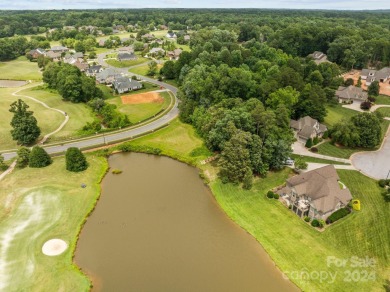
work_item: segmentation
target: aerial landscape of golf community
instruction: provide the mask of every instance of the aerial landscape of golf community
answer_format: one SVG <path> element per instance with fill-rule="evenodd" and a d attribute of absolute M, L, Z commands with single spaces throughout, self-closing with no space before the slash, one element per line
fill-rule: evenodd
<path fill-rule="evenodd" d="M 216 1 L 152 1 L 148 3 L 93 1 L 4 1 L 0 6 L 0 291 L 322 291 L 390 291 L 390 3 L 368 8 L 361 0 L 350 6 L 351 1 L 290 1 L 229 3 L 225 7 Z"/>

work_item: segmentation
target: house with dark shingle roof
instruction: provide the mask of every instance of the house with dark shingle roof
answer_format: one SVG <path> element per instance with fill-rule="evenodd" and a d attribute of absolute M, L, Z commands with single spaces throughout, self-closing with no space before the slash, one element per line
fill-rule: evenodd
<path fill-rule="evenodd" d="M 327 127 L 325 125 L 321 124 L 315 119 L 314 119 L 309 116 L 304 116 L 306 117 L 301 118 L 298 120 L 290 120 L 290 126 L 294 131 L 297 137 L 306 141 L 310 138 L 321 137 L 327 131 Z"/>
<path fill-rule="evenodd" d="M 167 38 L 173 39 L 177 38 L 177 35 L 173 32 L 168 32 L 166 35 Z"/>
<path fill-rule="evenodd" d="M 55 46 L 51 47 L 50 51 L 57 53 L 61 53 L 69 51 L 70 50 L 66 47 L 62 46 L 58 45 L 60 46 Z"/>
<path fill-rule="evenodd" d="M 281 200 L 288 206 L 291 206 L 292 211 L 300 217 L 304 217 L 307 216 L 311 218 L 320 219 L 324 220 L 337 210 L 346 206 L 352 200 L 352 196 L 348 188 L 346 188 L 344 184 L 339 184 L 339 177 L 334 166 L 333 165 L 329 165 L 289 178 L 286 183 L 286 186 L 277 192 L 281 196 Z"/>
<path fill-rule="evenodd" d="M 137 58 L 137 56 L 132 52 L 133 53 L 124 52 L 120 52 L 117 57 L 118 61 L 125 61 L 136 60 Z"/>
<path fill-rule="evenodd" d="M 131 79 L 127 77 L 120 76 L 119 78 L 119 76 L 115 78 L 113 83 L 113 87 L 119 94 L 128 92 L 134 90 L 140 89 L 142 88 L 142 84 L 139 82 Z"/>
<path fill-rule="evenodd" d="M 311 54 L 309 54 L 309 57 L 313 58 L 315 63 L 318 65 L 325 62 L 329 62 L 327 58 L 327 55 L 322 52 L 318 51 L 316 51 Z"/>
<path fill-rule="evenodd" d="M 117 77 L 121 77 L 121 74 L 119 73 L 115 70 L 111 68 L 107 68 L 103 70 L 96 74 L 96 81 L 101 84 L 112 84 Z"/>
<path fill-rule="evenodd" d="M 94 66 L 90 66 L 86 71 L 86 75 L 89 76 L 96 76 L 97 74 L 102 72 L 103 71 L 103 67 L 100 65 L 92 65 Z"/>
<path fill-rule="evenodd" d="M 368 95 L 362 88 L 351 85 L 347 87 L 339 86 L 339 87 L 335 94 L 338 99 L 340 103 L 349 103 L 355 101 L 365 101 L 368 99 Z"/>
<path fill-rule="evenodd" d="M 27 53 L 29 56 L 30 54 L 33 59 L 37 59 L 39 56 L 44 55 L 44 56 L 46 55 L 46 51 L 44 49 L 38 48 L 37 49 L 31 50 Z"/>

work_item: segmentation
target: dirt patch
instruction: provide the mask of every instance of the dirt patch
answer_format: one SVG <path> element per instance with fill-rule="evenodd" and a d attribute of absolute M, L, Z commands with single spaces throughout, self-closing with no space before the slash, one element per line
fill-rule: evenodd
<path fill-rule="evenodd" d="M 163 103 L 164 99 L 161 97 L 159 93 L 155 92 L 148 92 L 146 93 L 137 94 L 131 95 L 121 96 L 122 103 L 125 104 L 135 104 L 154 103 Z"/>
<path fill-rule="evenodd" d="M 353 79 L 354 81 L 354 85 L 356 85 L 361 74 L 361 70 L 353 70 L 349 72 L 348 72 L 343 75 L 344 80 L 346 80 L 349 78 Z M 390 96 L 390 85 L 389 80 L 383 83 L 381 82 L 379 82 L 380 90 L 380 94 Z M 361 86 L 362 89 L 367 91 L 368 88 L 365 80 L 361 80 L 362 83 Z"/>
<path fill-rule="evenodd" d="M 9 80 L 0 80 L 0 87 L 7 88 L 20 87 L 27 84 L 29 82 L 25 81 Z"/>

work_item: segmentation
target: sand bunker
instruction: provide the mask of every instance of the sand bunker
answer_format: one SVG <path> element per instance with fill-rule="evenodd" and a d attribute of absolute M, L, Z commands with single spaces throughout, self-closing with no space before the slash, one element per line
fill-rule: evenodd
<path fill-rule="evenodd" d="M 11 88 L 15 87 L 19 87 L 24 85 L 28 83 L 27 81 L 8 80 L 0 80 L 0 87 L 6 88 L 13 87 Z"/>
<path fill-rule="evenodd" d="M 161 103 L 165 100 L 160 96 L 160 94 L 156 92 L 148 92 L 146 93 L 137 94 L 131 95 L 121 96 L 122 103 L 125 104 L 134 104 L 153 103 Z"/>
<path fill-rule="evenodd" d="M 68 246 L 66 242 L 60 239 L 52 239 L 46 242 L 45 242 L 42 248 L 43 255 L 44 254 L 48 256 L 56 256 L 61 254 L 66 250 Z"/>

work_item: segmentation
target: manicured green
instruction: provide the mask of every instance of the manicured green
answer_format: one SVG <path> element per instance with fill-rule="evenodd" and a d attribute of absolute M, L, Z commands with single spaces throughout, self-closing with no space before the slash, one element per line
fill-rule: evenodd
<path fill-rule="evenodd" d="M 376 99 L 375 103 L 377 105 L 390 105 L 390 96 L 380 95 L 374 98 Z"/>
<path fill-rule="evenodd" d="M 343 107 L 339 104 L 335 105 L 328 105 L 326 106 L 327 114 L 325 118 L 324 123 L 329 127 L 333 126 L 334 125 L 344 119 L 348 120 L 353 116 L 357 115 L 359 112 L 346 108 Z"/>
<path fill-rule="evenodd" d="M 129 72 L 132 73 L 140 75 L 145 76 L 148 74 L 149 68 L 148 64 L 144 64 L 146 65 L 139 66 L 129 69 Z M 158 63 L 157 68 L 158 73 L 159 71 L 162 67 L 162 65 Z"/>
<path fill-rule="evenodd" d="M 361 151 L 365 151 L 364 150 L 357 148 L 350 148 L 339 146 L 333 145 L 329 142 L 331 141 L 326 141 L 318 146 L 318 153 L 324 155 L 335 157 L 348 159 L 353 153 Z"/>
<path fill-rule="evenodd" d="M 365 257 L 373 257 L 378 261 L 374 268 L 370 268 L 366 271 L 376 273 L 376 281 L 361 281 L 352 284 L 355 291 L 380 291 L 385 277 L 389 271 L 388 261 L 390 260 L 390 233 L 388 227 L 390 220 L 390 208 L 380 195 L 380 190 L 375 181 L 365 177 L 356 171 L 339 171 L 342 180 L 350 189 L 354 197 L 361 199 L 363 210 L 355 213 L 329 227 L 323 232 L 319 232 L 306 223 L 278 201 L 269 199 L 264 195 L 270 189 L 284 183 L 291 174 L 289 168 L 277 173 L 269 173 L 267 178 L 255 180 L 252 190 L 248 191 L 231 184 L 223 184 L 218 180 L 210 184 L 211 188 L 217 200 L 228 216 L 255 237 L 270 255 L 280 269 L 288 276 L 293 272 L 309 271 L 309 273 L 314 271 L 338 272 L 335 283 L 326 281 L 322 283 L 318 280 L 291 279 L 304 291 L 348 291 L 352 289 L 351 283 L 344 281 L 347 268 L 338 268 L 333 265 L 327 266 L 327 257 L 333 256 L 342 259 L 347 259 L 352 256 Z"/>
<path fill-rule="evenodd" d="M 138 57 L 136 60 L 122 61 L 121 62 L 117 60 L 113 59 L 106 60 L 106 62 L 110 65 L 118 68 L 122 68 L 129 67 L 141 64 L 149 61 L 148 59 L 138 56 Z"/>
<path fill-rule="evenodd" d="M 123 104 L 120 96 L 115 97 L 106 101 L 111 104 L 115 104 L 120 112 L 128 115 L 129 119 L 132 123 L 136 123 L 152 117 L 157 114 L 168 108 L 171 103 L 171 98 L 169 92 L 164 92 L 160 93 L 164 100 L 162 103 L 155 103 L 133 104 Z M 130 93 L 133 94 L 142 93 L 141 89 L 140 91 L 135 91 Z M 145 92 L 150 91 L 150 89 L 146 89 L 142 91 Z"/>
<path fill-rule="evenodd" d="M 385 107 L 382 108 L 377 109 L 377 111 L 381 113 L 384 117 L 390 117 L 390 106 L 389 108 Z"/>
<path fill-rule="evenodd" d="M 0 79 L 13 80 L 42 80 L 42 74 L 40 71 L 36 62 L 30 62 L 26 57 L 22 56 L 13 61 L 5 62 L 0 62 Z"/>
<path fill-rule="evenodd" d="M 324 159 L 318 158 L 317 157 L 303 156 L 295 154 L 292 154 L 291 157 L 292 158 L 294 159 L 299 158 L 303 161 L 309 163 L 320 163 L 327 164 L 344 165 L 350 165 L 348 164 L 336 161 Z"/>
<path fill-rule="evenodd" d="M 73 262 L 73 253 L 79 231 L 86 217 L 94 207 L 100 194 L 100 187 L 99 183 L 107 168 L 107 163 L 105 159 L 89 155 L 88 160 L 91 167 L 83 173 L 73 173 L 65 170 L 65 157 L 55 158 L 53 164 L 44 168 L 35 169 L 29 168 L 17 169 L 0 182 L 0 212 L 0 236 L 8 236 L 12 243 L 7 247 L 2 246 L 2 260 L 9 264 L 2 271 L 2 283 L 7 291 L 41 291 L 44 283 L 44 291 L 87 291 L 90 287 L 90 280 L 80 272 Z M 63 254 L 53 257 L 47 256 L 42 253 L 41 248 L 46 241 L 57 237 L 68 243 L 68 248 Z M 81 183 L 86 184 L 86 188 L 80 188 Z"/>

